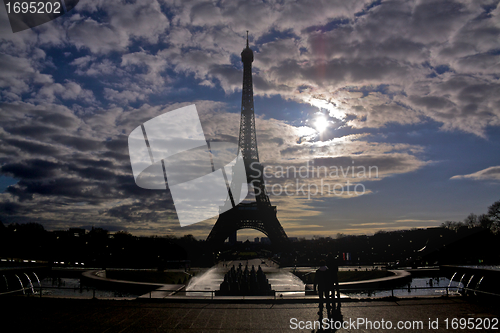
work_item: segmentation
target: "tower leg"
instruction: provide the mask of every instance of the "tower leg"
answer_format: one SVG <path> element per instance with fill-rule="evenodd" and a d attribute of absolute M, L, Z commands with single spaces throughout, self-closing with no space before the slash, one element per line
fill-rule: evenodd
<path fill-rule="evenodd" d="M 232 245 L 236 244 L 237 240 L 237 231 L 233 231 L 235 232 L 231 234 L 229 238 L 229 243 Z"/>

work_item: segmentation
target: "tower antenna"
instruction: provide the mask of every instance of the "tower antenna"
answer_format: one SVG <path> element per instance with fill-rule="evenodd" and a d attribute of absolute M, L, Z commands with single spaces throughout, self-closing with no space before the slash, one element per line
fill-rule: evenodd
<path fill-rule="evenodd" d="M 246 33 L 247 31 L 247 49 L 249 47 L 249 43 L 248 36 L 249 31 L 247 29 Z"/>

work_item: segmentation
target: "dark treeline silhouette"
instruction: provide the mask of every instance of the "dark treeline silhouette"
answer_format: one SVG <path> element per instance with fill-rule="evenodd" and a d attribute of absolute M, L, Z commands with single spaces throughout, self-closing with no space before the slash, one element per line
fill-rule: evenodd
<path fill-rule="evenodd" d="M 451 264 L 500 264 L 500 200 L 488 207 L 488 213 L 479 216 L 471 214 L 462 222 L 444 222 L 441 227 L 420 229 L 389 231 L 380 231 L 372 235 L 351 235 L 337 234 L 335 238 L 329 237 L 315 237 L 311 239 L 299 239 L 291 244 L 289 251 L 279 254 L 282 266 L 317 266 L 321 260 L 331 256 L 338 258 L 340 265 L 369 265 L 381 263 L 397 266 L 417 266 Z M 66 264 L 85 263 L 85 267 L 110 267 L 167 268 L 184 267 L 187 260 L 191 266 L 209 266 L 214 264 L 214 257 L 207 249 L 204 241 L 195 239 L 191 234 L 181 237 L 138 237 L 123 231 L 112 234 L 102 228 L 94 228 L 89 231 L 78 228 L 73 228 L 63 231 L 46 231 L 42 225 L 34 223 L 3 225 L 0 221 L 0 258 L 11 258 L 41 260 L 49 263 L 62 262 Z M 236 259 L 242 256 L 267 257 L 272 255 L 270 245 L 246 241 L 234 245 L 226 244 L 219 259 Z"/>
<path fill-rule="evenodd" d="M 191 266 L 211 266 L 214 262 L 213 257 L 205 248 L 205 243 L 189 235 L 178 238 L 174 237 L 138 237 L 125 232 L 117 232 L 111 236 L 106 230 L 95 228 L 87 232 L 83 229 L 47 232 L 39 223 L 22 224 L 0 225 L 0 257 L 39 260 L 49 263 L 63 262 L 66 266 L 85 263 L 85 267 L 177 268 L 185 266 L 185 261 L 189 260 Z M 380 231 L 372 235 L 337 235 L 336 239 L 329 237 L 316 237 L 312 239 L 300 239 L 292 243 L 290 252 L 280 253 L 281 265 L 288 266 L 317 266 L 320 261 L 330 255 L 339 258 L 339 265 L 369 265 L 381 263 L 397 266 L 419 266 L 445 264 L 500 264 L 500 251 L 498 245 L 500 236 L 485 228 L 462 226 L 455 228 L 438 227 L 434 228 L 389 231 Z M 232 256 L 224 259 L 236 259 L 243 255 L 259 257 L 272 255 L 265 245 L 248 241 L 231 246 L 227 244 L 228 251 Z"/>
<path fill-rule="evenodd" d="M 108 231 L 101 228 L 94 228 L 87 232 L 83 229 L 77 228 L 61 231 L 46 231 L 41 224 L 33 223 L 3 225 L 0 221 L 0 257 L 5 258 L 45 261 L 50 264 L 55 263 L 61 263 L 75 265 L 84 263 L 84 267 L 138 267 L 142 268 L 157 267 L 161 268 L 174 267 L 185 267 L 185 260 L 191 260 L 190 265 L 197 265 L 202 266 L 206 260 L 201 241 L 197 241 L 191 234 L 181 237 L 140 237 L 134 236 L 127 232 L 120 231 L 110 235 Z"/>
<path fill-rule="evenodd" d="M 325 259 L 331 253 L 340 260 L 340 265 L 357 265 L 388 264 L 394 266 L 428 266 L 446 264 L 500 264 L 500 249 L 497 244 L 500 240 L 500 236 L 482 228 L 473 228 L 463 227 L 456 229 L 450 229 L 442 227 L 433 228 L 391 231 L 380 231 L 373 235 L 339 235 L 340 238 L 334 239 L 329 237 L 310 240 L 301 239 L 293 244 L 294 251 L 291 255 L 286 257 L 286 263 L 282 259 L 282 264 L 289 266 L 318 266 L 321 259 Z"/>
<path fill-rule="evenodd" d="M 477 215 L 473 213 L 469 214 L 463 221 L 456 222 L 452 221 L 447 221 L 442 224 L 443 227 L 451 229 L 458 229 L 462 227 L 473 228 L 480 228 L 484 229 L 489 230 L 496 234 L 500 232 L 500 200 L 489 206 L 487 214 L 483 214 Z"/>
<path fill-rule="evenodd" d="M 387 263 L 397 266 L 420 266 L 450 264 L 500 264 L 500 248 L 498 244 L 500 240 L 500 200 L 489 206 L 487 214 L 479 215 L 471 214 L 462 222 L 445 222 L 439 227 L 433 228 L 391 231 L 380 231 L 371 236 L 367 235 L 351 235 L 337 234 L 336 239 L 328 237 L 318 237 L 312 241 L 302 239 L 294 244 L 294 253 L 287 258 L 287 265 L 308 266 L 315 266 L 330 253 L 339 258 L 342 264 L 362 264 Z"/>

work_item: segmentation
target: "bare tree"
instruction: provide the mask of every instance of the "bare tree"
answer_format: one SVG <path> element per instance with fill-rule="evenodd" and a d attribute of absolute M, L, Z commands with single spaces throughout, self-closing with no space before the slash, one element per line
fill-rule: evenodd
<path fill-rule="evenodd" d="M 441 226 L 441 227 L 449 229 L 453 229 L 453 226 L 455 222 L 451 221 L 446 221 L 442 223 Z"/>
<path fill-rule="evenodd" d="M 464 220 L 464 225 L 468 227 L 469 228 L 473 228 L 479 225 L 478 221 L 478 217 L 476 214 L 470 213 Z"/>
<path fill-rule="evenodd" d="M 482 214 L 478 216 L 478 222 L 479 226 L 485 229 L 491 229 L 492 227 L 492 222 L 488 214 Z"/>
<path fill-rule="evenodd" d="M 495 202 L 488 208 L 488 216 L 491 221 L 491 228 L 494 233 L 498 233 L 500 230 L 500 200 Z"/>

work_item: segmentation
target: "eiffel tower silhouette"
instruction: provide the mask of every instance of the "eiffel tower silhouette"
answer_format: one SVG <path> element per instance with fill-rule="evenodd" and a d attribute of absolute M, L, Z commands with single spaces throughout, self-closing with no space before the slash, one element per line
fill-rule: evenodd
<path fill-rule="evenodd" d="M 247 30 L 247 42 L 246 47 L 241 53 L 244 71 L 243 80 L 241 117 L 239 139 L 239 144 L 246 170 L 247 182 L 253 188 L 255 195 L 255 202 L 241 202 L 237 206 L 230 191 L 228 199 L 233 208 L 220 214 L 218 219 L 206 240 L 209 246 L 213 249 L 220 247 L 228 237 L 235 241 L 237 229 L 254 229 L 262 232 L 268 237 L 274 247 L 283 249 L 289 242 L 288 238 L 278 219 L 276 206 L 272 206 L 266 191 L 263 176 L 263 168 L 259 161 L 256 134 L 254 109 L 252 75 L 252 63 L 254 59 L 253 51 L 249 46 Z"/>

